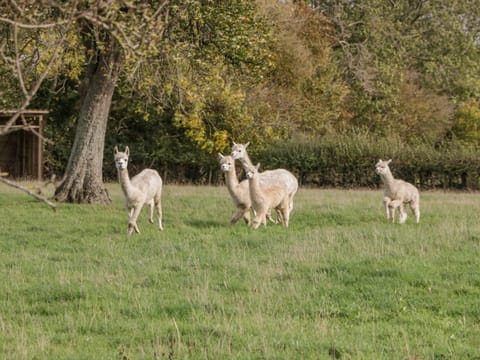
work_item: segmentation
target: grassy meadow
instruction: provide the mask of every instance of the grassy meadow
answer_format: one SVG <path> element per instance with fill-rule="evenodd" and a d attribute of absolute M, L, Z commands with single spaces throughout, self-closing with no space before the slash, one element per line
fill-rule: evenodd
<path fill-rule="evenodd" d="M 382 190 L 299 189 L 289 229 L 274 224 L 253 231 L 242 223 L 232 226 L 227 225 L 234 210 L 225 187 L 165 186 L 163 200 L 165 230 L 161 233 L 149 223 L 145 208 L 138 222 L 142 234 L 126 238 L 127 218 L 118 184 L 110 184 L 109 189 L 114 202 L 112 206 L 96 206 L 60 204 L 57 212 L 17 190 L 0 185 L 0 359 L 480 359 L 480 193 L 422 193 L 422 216 L 420 225 L 414 223 L 411 212 L 405 225 L 389 224 L 382 213 Z"/>

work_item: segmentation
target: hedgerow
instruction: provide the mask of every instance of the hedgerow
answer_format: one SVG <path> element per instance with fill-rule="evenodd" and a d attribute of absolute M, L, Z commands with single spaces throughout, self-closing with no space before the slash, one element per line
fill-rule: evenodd
<path fill-rule="evenodd" d="M 334 136 L 328 136 L 311 140 L 292 140 L 281 144 L 277 144 L 258 154 L 258 158 L 265 169 L 282 167 L 288 169 L 297 175 L 301 185 L 327 187 L 376 187 L 380 186 L 380 180 L 374 171 L 374 165 L 380 159 L 392 159 L 392 171 L 395 177 L 409 181 L 424 189 L 479 189 L 480 163 L 480 153 L 477 149 L 454 142 L 438 145 L 417 141 L 407 143 L 395 137 L 388 138 L 364 133 L 347 133 Z"/>

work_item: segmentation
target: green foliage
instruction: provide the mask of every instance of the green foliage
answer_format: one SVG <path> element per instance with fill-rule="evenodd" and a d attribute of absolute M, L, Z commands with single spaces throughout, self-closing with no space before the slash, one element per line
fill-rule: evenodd
<path fill-rule="evenodd" d="M 364 132 L 349 132 L 312 140 L 294 140 L 272 146 L 266 151 L 259 153 L 258 158 L 265 169 L 280 168 L 286 168 L 297 174 L 301 183 L 305 185 L 349 187 L 380 187 L 381 180 L 374 172 L 374 166 L 378 159 L 394 159 L 391 166 L 394 176 L 411 182 L 423 189 L 439 188 L 480 189 L 480 157 L 478 151 L 470 147 L 466 147 L 459 143 L 446 143 L 438 146 L 434 146 L 423 141 L 407 143 L 397 136 L 386 137 Z"/>
<path fill-rule="evenodd" d="M 480 13 L 477 1 L 473 0 L 456 0 L 447 3 L 441 2 L 432 2 L 425 5 L 426 9 L 419 20 L 419 31 L 423 30 L 423 36 L 419 37 L 418 57 L 419 61 L 417 65 L 424 75 L 426 80 L 430 86 L 459 99 L 465 99 L 471 97 L 478 97 L 480 93 L 480 80 L 477 75 L 480 71 L 478 45 L 478 39 L 479 27 L 478 20 Z"/>
<path fill-rule="evenodd" d="M 113 149 L 115 145 L 123 146 L 128 145 L 131 150 L 131 160 L 129 164 L 131 173 L 135 174 L 147 167 L 157 169 L 165 182 L 181 182 L 204 183 L 209 181 L 210 171 L 217 159 L 207 155 L 190 139 L 186 137 L 185 132 L 174 125 L 171 120 L 173 114 L 163 113 L 156 113 L 154 108 L 140 109 L 141 100 L 133 97 L 132 101 L 115 101 L 108 126 L 108 131 L 111 135 L 106 138 L 104 157 L 104 174 L 106 179 L 112 180 L 117 179 L 117 173 L 113 161 Z M 145 120 L 146 113 L 149 121 Z"/>
<path fill-rule="evenodd" d="M 264 19 L 255 12 L 255 2 L 238 0 L 231 2 L 215 1 L 211 2 L 189 1 L 181 6 L 173 2 L 171 18 L 165 31 L 164 50 L 152 61 L 159 66 L 136 66 L 137 75 L 130 79 L 141 93 L 146 94 L 150 104 L 141 106 L 150 109 L 142 112 L 146 118 L 171 116 L 170 120 L 173 125 L 184 132 L 184 137 L 198 148 L 194 152 L 209 156 L 219 151 L 224 151 L 230 144 L 232 139 L 241 136 L 256 136 L 252 124 L 253 120 L 249 110 L 245 103 L 245 87 L 260 81 L 266 71 L 272 67 L 271 52 L 268 45 L 270 33 Z"/>
<path fill-rule="evenodd" d="M 184 129 L 186 137 L 195 142 L 200 149 L 208 154 L 213 154 L 224 151 L 231 143 L 230 138 L 235 138 L 242 133 L 248 136 L 254 135 L 247 129 L 252 128 L 252 119 L 244 105 L 245 94 L 236 84 L 232 84 L 222 78 L 223 69 L 215 67 L 209 72 L 205 71 L 205 76 L 195 82 L 191 79 L 185 78 L 180 80 L 182 96 L 176 110 L 173 121 L 175 126 Z"/>
<path fill-rule="evenodd" d="M 472 144 L 477 146 L 480 145 L 480 106 L 478 100 L 470 99 L 460 104 L 456 113 L 455 125 L 454 125 L 452 130 L 456 137 L 463 142 L 468 144 Z"/>
<path fill-rule="evenodd" d="M 323 2 L 318 7 L 333 23 L 339 44 L 337 54 L 345 71 L 345 77 L 351 89 L 348 108 L 352 116 L 352 124 L 384 133 L 393 131 L 406 138 L 412 135 L 408 129 L 412 129 L 415 134 L 423 133 L 438 138 L 430 140 L 439 141 L 452 124 L 452 98 L 465 98 L 478 96 L 479 72 L 478 45 L 475 40 L 478 35 L 478 7 L 474 5 L 475 1 L 431 2 L 388 2 L 377 0 L 358 2 Z M 422 107 L 422 102 L 431 105 Z"/>
<path fill-rule="evenodd" d="M 62 205 L 56 212 L 12 189 L 0 185 L 0 227 L 3 231 L 0 246 L 0 312 L 1 316 L 0 345 L 2 356 L 7 358 L 98 359 L 188 358 L 243 359 L 257 358 L 294 359 L 342 358 L 367 359 L 445 358 L 468 359 L 480 357 L 478 248 L 480 244 L 479 194 L 422 193 L 422 218 L 420 224 L 391 225 L 383 216 L 381 191 L 353 191 L 301 189 L 297 194 L 290 227 L 286 229 L 273 225 L 254 231 L 240 224 L 230 227 L 228 222 L 233 209 L 226 189 L 217 187 L 165 186 L 163 201 L 165 230 L 162 234 L 148 222 L 145 209 L 138 220 L 142 234 L 130 239 L 126 237 L 127 216 L 118 184 L 109 186 L 114 206 Z M 35 221 L 25 221 L 35 214 Z"/>
<path fill-rule="evenodd" d="M 206 59 L 214 63 L 220 58 L 226 64 L 235 69 L 237 73 L 250 76 L 256 79 L 262 79 L 265 73 L 272 68 L 273 64 L 271 59 L 272 55 L 270 50 L 271 30 L 264 19 L 257 11 L 255 2 L 246 0 L 235 0 L 227 2 L 220 0 L 203 3 L 201 8 L 202 16 L 198 25 L 198 35 L 199 50 L 202 55 L 206 55 Z"/>
<path fill-rule="evenodd" d="M 323 133 L 331 128 L 340 129 L 349 118 L 348 113 L 342 109 L 349 91 L 341 77 L 340 70 L 332 55 L 333 33 L 329 20 L 309 7 L 302 4 L 282 4 L 281 2 L 259 1 L 259 10 L 269 20 L 274 31 L 273 54 L 274 68 L 265 79 L 266 81 L 249 92 L 248 103 L 257 121 L 267 122 L 281 138 L 286 138 L 296 133 L 315 135 Z"/>

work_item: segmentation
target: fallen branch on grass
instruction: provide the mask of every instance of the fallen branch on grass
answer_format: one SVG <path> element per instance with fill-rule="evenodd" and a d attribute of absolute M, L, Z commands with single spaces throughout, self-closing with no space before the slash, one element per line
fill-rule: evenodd
<path fill-rule="evenodd" d="M 23 191 L 32 196 L 38 200 L 43 202 L 45 203 L 52 208 L 52 210 L 56 211 L 56 205 L 47 199 L 39 195 L 20 185 L 10 181 L 0 176 L 0 182 L 1 182 L 7 185 L 18 189 Z"/>

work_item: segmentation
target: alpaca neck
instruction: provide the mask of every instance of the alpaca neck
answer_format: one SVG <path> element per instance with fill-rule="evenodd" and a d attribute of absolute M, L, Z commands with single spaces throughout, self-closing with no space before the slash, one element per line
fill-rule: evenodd
<path fill-rule="evenodd" d="M 383 181 L 386 188 L 392 188 L 392 187 L 394 183 L 394 179 L 393 175 L 389 169 L 386 173 L 381 175 L 381 177 Z"/>
<path fill-rule="evenodd" d="M 121 186 L 122 190 L 126 197 L 129 197 L 133 189 L 133 185 L 131 183 L 127 169 L 119 169 L 118 172 L 119 182 Z"/>
<path fill-rule="evenodd" d="M 258 174 L 256 174 L 251 178 L 249 180 L 249 186 L 250 196 L 253 202 L 258 202 L 262 201 L 263 197 L 263 193 L 260 187 L 259 183 Z"/>
<path fill-rule="evenodd" d="M 235 172 L 235 170 L 233 167 L 232 169 L 226 172 L 225 173 L 225 179 L 227 187 L 230 193 L 239 185 L 239 182 Z"/>
<path fill-rule="evenodd" d="M 248 168 L 253 167 L 253 165 L 249 157 L 247 152 L 245 151 L 244 155 L 240 160 L 244 168 Z"/>

